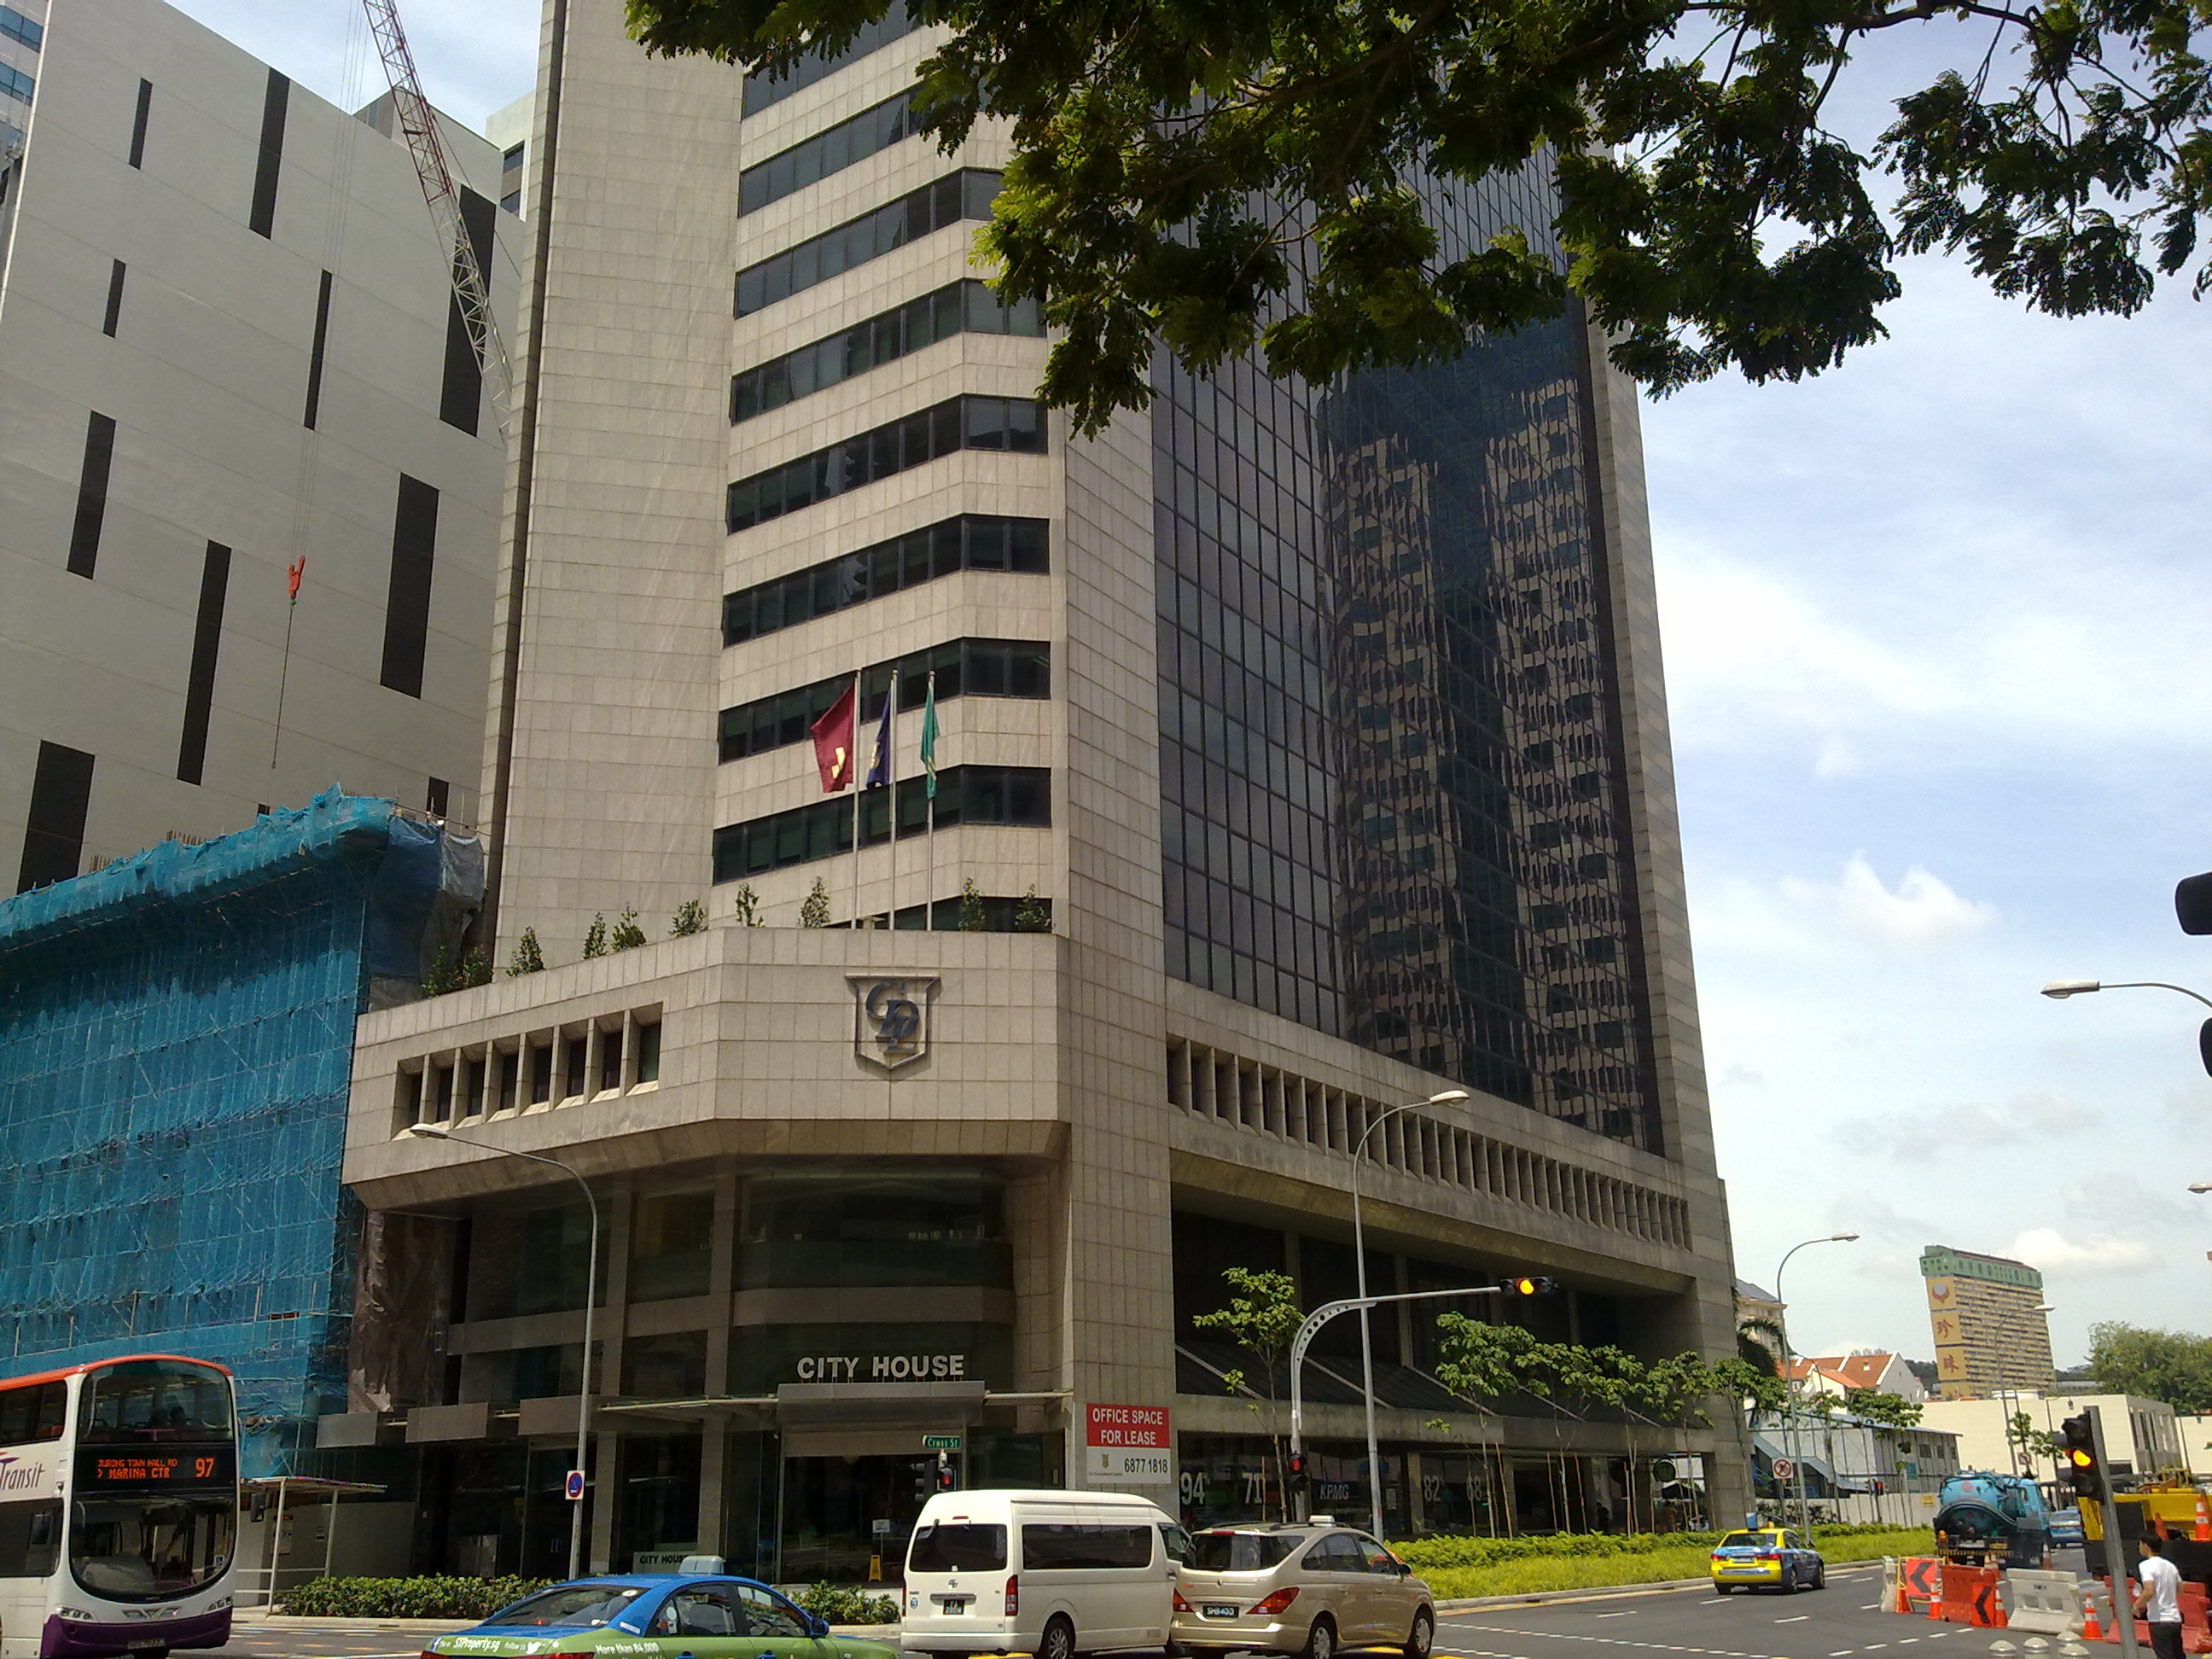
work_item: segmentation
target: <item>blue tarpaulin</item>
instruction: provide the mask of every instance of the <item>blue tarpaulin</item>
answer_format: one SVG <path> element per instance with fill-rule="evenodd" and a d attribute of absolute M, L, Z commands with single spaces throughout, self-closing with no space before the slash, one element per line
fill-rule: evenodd
<path fill-rule="evenodd" d="M 167 842 L 92 873 L 0 902 L 0 1373 L 18 1373 L 135 1351 L 168 1351 L 219 1360 L 237 1372 L 246 1475 L 283 1473 L 317 1414 L 343 1409 L 356 1217 L 339 1180 L 356 1018 L 373 984 L 418 981 L 427 928 L 471 910 L 482 894 L 481 858 L 453 857 L 447 831 L 405 817 L 388 801 L 345 796 L 333 787 L 304 808 L 265 813 L 249 829 L 193 847 Z"/>

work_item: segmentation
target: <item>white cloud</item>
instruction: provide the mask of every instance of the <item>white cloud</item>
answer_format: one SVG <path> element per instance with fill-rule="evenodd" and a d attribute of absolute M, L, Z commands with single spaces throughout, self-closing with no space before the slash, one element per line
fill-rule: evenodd
<path fill-rule="evenodd" d="M 2101 1234 L 2084 1235 L 2078 1243 L 2069 1239 L 2054 1228 L 2038 1228 L 2021 1232 L 2003 1253 L 2050 1273 L 2087 1277 L 2139 1272 L 2151 1267 L 2158 1259 L 2149 1246 L 2139 1241 Z"/>
<path fill-rule="evenodd" d="M 1917 864 L 1908 869 L 1894 890 L 1886 887 L 1863 854 L 1854 854 L 1834 884 L 1818 884 L 1785 877 L 1781 884 L 1784 896 L 1806 908 L 1829 915 L 1861 933 L 1887 943 L 1916 945 L 1942 943 L 1983 930 L 1997 919 L 1995 908 L 1963 897 L 1942 880 Z"/>

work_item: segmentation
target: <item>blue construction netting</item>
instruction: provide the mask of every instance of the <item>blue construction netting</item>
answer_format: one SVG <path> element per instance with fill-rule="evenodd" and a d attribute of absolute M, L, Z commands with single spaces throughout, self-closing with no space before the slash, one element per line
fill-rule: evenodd
<path fill-rule="evenodd" d="M 451 936 L 483 892 L 477 843 L 333 787 L 305 808 L 264 814 L 252 828 L 196 847 L 167 843 L 93 873 L 0 902 L 0 1371 L 16 1373 L 150 1349 L 214 1358 L 236 1371 L 246 1474 L 286 1473 L 319 1413 L 343 1410 L 357 1215 L 339 1180 L 356 1014 L 421 980 L 426 933 Z"/>

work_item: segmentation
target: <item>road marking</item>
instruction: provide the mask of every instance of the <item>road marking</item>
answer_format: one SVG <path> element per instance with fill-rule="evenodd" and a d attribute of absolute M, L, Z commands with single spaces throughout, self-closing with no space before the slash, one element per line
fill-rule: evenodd
<path fill-rule="evenodd" d="M 1834 1652 L 1828 1656 L 1826 1659 L 1849 1659 L 1849 1656 L 1855 1653 L 1856 1650 L 1844 1650 Z"/>
<path fill-rule="evenodd" d="M 1778 1624 L 1784 1624 L 1807 1621 L 1811 1615 L 1796 1615 L 1778 1619 L 1773 1621 Z"/>
<path fill-rule="evenodd" d="M 1711 1606 L 1722 1604 L 1728 1598 L 1720 1596 L 1717 1596 L 1700 1602 L 1697 1605 Z"/>
<path fill-rule="evenodd" d="M 1633 1616 L 1633 1610 L 1625 1610 L 1608 1613 L 1599 1613 L 1595 1617 L 1601 1619 L 1607 1619 L 1628 1616 Z"/>

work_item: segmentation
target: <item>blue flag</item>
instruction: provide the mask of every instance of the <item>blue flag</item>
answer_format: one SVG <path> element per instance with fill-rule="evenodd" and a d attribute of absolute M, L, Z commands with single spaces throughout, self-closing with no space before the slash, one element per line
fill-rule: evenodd
<path fill-rule="evenodd" d="M 894 669 L 886 695 L 875 741 L 872 760 L 864 786 L 870 788 L 886 786 L 891 782 L 892 748 L 892 722 L 897 698 L 897 674 Z"/>

